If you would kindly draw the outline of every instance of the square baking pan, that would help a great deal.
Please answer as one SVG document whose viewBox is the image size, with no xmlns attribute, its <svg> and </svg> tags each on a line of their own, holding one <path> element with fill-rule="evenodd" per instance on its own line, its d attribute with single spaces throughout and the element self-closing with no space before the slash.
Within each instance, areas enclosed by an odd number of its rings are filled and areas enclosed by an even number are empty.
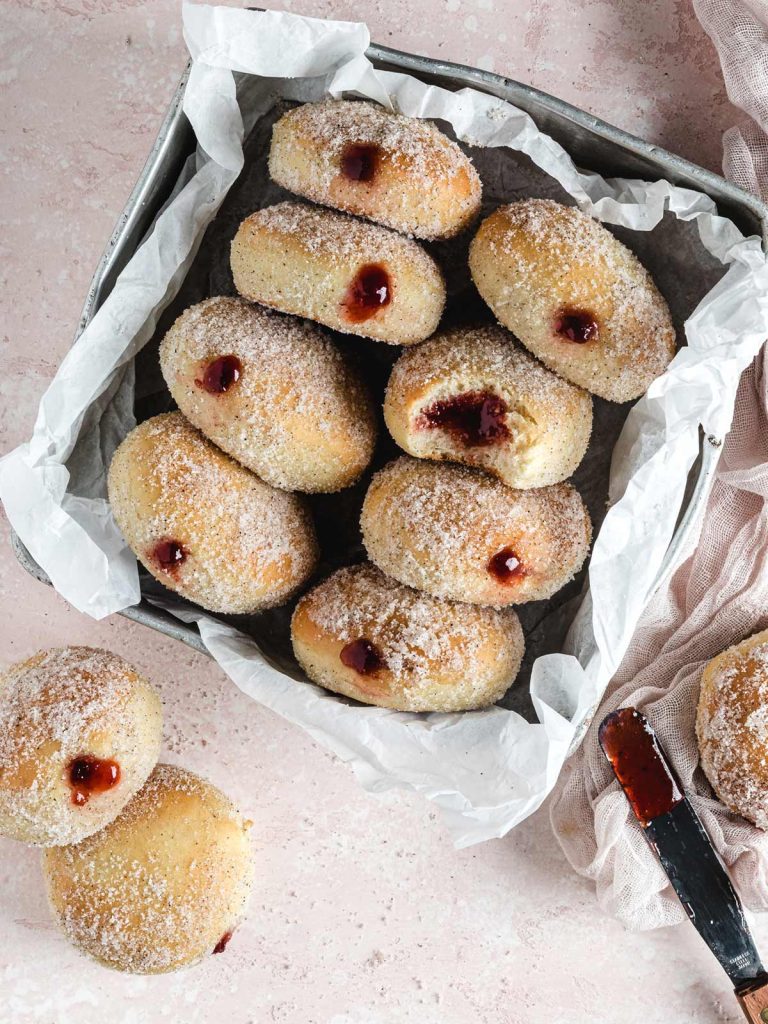
<svg viewBox="0 0 768 1024">
<path fill-rule="evenodd" d="M 720 213 L 730 218 L 746 235 L 758 235 L 765 241 L 768 228 L 768 209 L 758 200 L 717 175 L 643 141 L 543 92 L 491 73 L 372 45 L 366 53 L 376 68 L 409 74 L 421 80 L 452 91 L 468 87 L 493 95 L 528 113 L 541 130 L 560 142 L 578 165 L 609 177 L 618 176 L 651 180 L 662 179 L 707 194 L 716 204 Z M 158 215 L 171 196 L 187 159 L 195 153 L 196 138 L 181 108 L 189 71 L 186 67 L 151 152 L 94 275 L 77 330 L 78 337 L 109 294 L 120 272 L 145 238 Z M 668 575 L 695 524 L 701 503 L 705 501 L 717 462 L 717 451 L 723 439 L 702 436 L 700 456 L 691 472 L 687 492 L 672 541 L 655 582 L 657 588 Z M 208 654 L 196 630 L 150 602 L 151 596 L 162 596 L 162 590 L 149 577 L 142 575 L 142 601 L 120 613 Z M 50 582 L 14 533 L 11 539 L 20 564 L 38 580 Z M 722 270 L 716 270 L 710 263 L 700 268 L 703 295 Z M 675 312 L 678 327 L 696 303 L 687 298 Z M 153 406 L 142 408 L 137 416 L 140 420 L 161 410 Z M 620 423 L 615 416 L 611 427 L 617 432 L 627 411 L 623 410 Z M 524 714 L 529 708 L 515 704 Z M 579 588 L 568 596 L 575 598 Z"/>
</svg>

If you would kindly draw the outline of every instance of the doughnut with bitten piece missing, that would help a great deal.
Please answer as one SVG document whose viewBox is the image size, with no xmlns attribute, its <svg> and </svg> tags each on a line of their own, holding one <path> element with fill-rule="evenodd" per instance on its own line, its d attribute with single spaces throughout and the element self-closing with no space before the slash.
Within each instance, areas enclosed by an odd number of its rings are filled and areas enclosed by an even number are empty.
<svg viewBox="0 0 768 1024">
<path fill-rule="evenodd" d="M 142 786 L 156 763 L 161 741 L 162 715 L 160 700 L 150 684 L 117 654 L 81 646 L 41 651 L 25 661 L 9 668 L 0 678 L 0 834 L 34 845 L 50 846 L 76 843 L 109 824 Z"/>
<path fill-rule="evenodd" d="M 765 758 L 768 745 L 768 629 L 733 646 L 711 660 L 706 666 L 702 675 L 696 722 L 696 729 L 702 768 L 719 799 L 729 808 L 763 829 L 768 829 L 768 763 Z"/>
<path fill-rule="evenodd" d="M 306 317 L 339 331 L 393 344 L 410 345 L 431 336 L 439 323 L 445 300 L 445 286 L 438 265 L 417 243 L 383 227 L 330 210 L 292 202 L 284 202 L 253 213 L 240 225 L 231 246 L 231 265 L 236 289 L 246 298 L 291 314 Z"/>
<path fill-rule="evenodd" d="M 326 335 L 313 324 L 286 317 L 238 298 L 211 298 L 186 310 L 176 321 L 160 345 L 161 368 L 169 388 L 182 413 L 211 440 L 268 483 L 287 490 L 330 493 L 354 483 L 371 460 L 376 434 L 376 421 L 370 395 L 358 374 Z"/>
<path fill-rule="evenodd" d="M 587 556 L 591 535 L 590 517 L 576 489 L 565 483 L 529 490 L 514 490 L 478 470 L 462 466 L 418 460 L 405 456 L 387 465 L 373 477 L 364 501 L 361 519 L 363 539 L 369 558 L 385 573 L 402 583 L 441 598 L 499 607 L 551 597 L 575 576 Z"/>
<path fill-rule="evenodd" d="M 500 321 L 539 359 L 566 379 L 609 401 L 624 402 L 641 396 L 668 365 L 675 353 L 675 332 L 667 304 L 637 258 L 602 225 L 575 208 L 546 199 L 529 199 L 502 206 L 482 222 L 470 247 L 469 266 L 479 292 Z"/>
<path fill-rule="evenodd" d="M 244 914 L 252 883 L 253 871 L 246 823 L 225 795 L 197 775 L 178 767 L 160 764 L 117 819 L 100 832 L 76 845 L 47 850 L 43 858 L 43 869 L 51 911 L 68 939 L 82 952 L 113 969 L 138 974 L 160 974 L 188 966 L 213 953 L 223 952 Z"/>
<path fill-rule="evenodd" d="M 274 126 L 269 159 L 270 176 L 284 188 L 321 204 L 374 220 L 398 231 L 424 239 L 446 238 L 457 234 L 479 211 L 482 189 L 480 179 L 469 158 L 430 121 L 391 112 L 372 102 L 339 100 L 305 104 L 284 114 Z"/>
<path fill-rule="evenodd" d="M 108 491 L 114 517 L 130 547 L 151 574 L 170 589 L 209 610 L 224 613 L 250 613 L 284 603 L 307 580 L 317 561 L 317 545 L 310 515 L 300 496 L 273 488 L 218 449 L 177 412 L 154 417 L 135 428 L 116 451 L 109 470 Z"/>
<path fill-rule="evenodd" d="M 512 609 L 491 609 L 432 597 L 395 582 L 369 563 L 339 570 L 300 599 L 292 619 L 292 638 L 295 655 L 311 680 L 333 691 L 368 704 L 410 712 L 460 711 L 486 707 L 500 699 L 515 679 L 523 656 L 524 640 L 519 620 Z"/>
<path fill-rule="evenodd" d="M 447 459 L 484 468 L 512 487 L 523 489 L 558 483 L 572 474 L 585 454 L 592 426 L 592 398 L 587 392 L 565 381 L 536 361 L 499 325 L 448 330 L 403 353 L 392 369 L 384 405 L 384 418 L 393 437 L 403 449 L 414 456 L 437 460 Z"/>
</svg>

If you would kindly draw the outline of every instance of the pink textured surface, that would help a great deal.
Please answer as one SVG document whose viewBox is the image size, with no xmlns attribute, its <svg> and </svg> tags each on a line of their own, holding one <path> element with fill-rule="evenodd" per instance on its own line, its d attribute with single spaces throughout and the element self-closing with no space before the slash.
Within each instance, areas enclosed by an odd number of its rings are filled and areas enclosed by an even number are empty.
<svg viewBox="0 0 768 1024">
<path fill-rule="evenodd" d="M 0 552 L 0 661 L 14 661 L 44 646 L 84 642 L 109 647 L 133 661 L 156 682 L 166 706 L 165 756 L 206 775 L 232 795 L 252 819 L 258 881 L 249 917 L 224 954 L 187 973 L 152 980 L 112 974 L 80 958 L 53 929 L 47 913 L 36 852 L 0 839 L 0 1020 L 5 1024 L 57 1024 L 284 1021 L 293 1024 L 537 1024 L 541 1021 L 640 1024 L 693 1020 L 705 1024 L 741 1020 L 724 976 L 689 926 L 634 937 L 597 911 L 590 887 L 569 871 L 540 812 L 505 840 L 456 853 L 426 803 L 399 794 L 378 802 L 360 791 L 345 768 L 303 734 L 241 696 L 211 662 L 117 617 L 97 625 L 69 609 L 55 594 L 30 579 L 17 566 L 4 537 Z M 153 139 L 185 59 L 177 0 L 7 0 L 3 10 L 0 74 L 3 197 L 0 451 L 29 435 L 40 395 L 67 350 L 93 268 Z M 309 0 L 288 7 L 310 15 L 368 20 L 375 41 L 481 66 L 534 84 L 717 170 L 721 131 L 737 118 L 724 94 L 714 54 L 685 0 L 584 0 L 576 13 L 570 0 L 366 0 Z M 756 929 L 768 949 L 768 924 Z"/>
</svg>

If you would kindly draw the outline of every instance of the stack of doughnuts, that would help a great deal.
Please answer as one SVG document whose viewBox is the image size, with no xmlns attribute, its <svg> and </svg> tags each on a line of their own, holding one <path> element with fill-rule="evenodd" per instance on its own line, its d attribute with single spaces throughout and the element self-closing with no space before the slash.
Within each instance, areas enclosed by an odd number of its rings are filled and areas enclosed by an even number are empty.
<svg viewBox="0 0 768 1024">
<path fill-rule="evenodd" d="M 293 652 L 311 680 L 348 698 L 403 711 L 455 711 L 483 707 L 499 699 L 517 675 L 523 652 L 522 630 L 513 606 L 551 598 L 581 570 L 591 544 L 591 519 L 570 478 L 586 454 L 592 427 L 592 395 L 623 402 L 642 394 L 674 354 L 674 330 L 664 301 L 639 261 L 603 227 L 570 206 L 533 198 L 498 208 L 482 221 L 470 245 L 468 270 L 497 322 L 441 329 L 447 293 L 443 273 L 425 244 L 466 231 L 480 212 L 482 185 L 469 157 L 435 125 L 367 102 L 329 100 L 290 108 L 274 124 L 268 164 L 270 176 L 290 197 L 249 215 L 234 233 L 229 261 L 237 297 L 212 297 L 183 312 L 161 343 L 160 366 L 179 411 L 142 423 L 117 450 L 108 478 L 114 516 L 143 566 L 170 589 L 214 612 L 253 614 L 300 596 L 292 621 Z M 306 592 L 320 555 L 305 495 L 336 492 L 360 480 L 374 457 L 378 418 L 365 380 L 334 339 L 334 332 L 403 349 L 391 370 L 382 412 L 387 429 L 405 454 L 376 472 L 368 484 L 359 525 L 369 562 L 339 570 Z"/>
<path fill-rule="evenodd" d="M 0 834 L 44 849 L 43 869 L 51 910 L 60 927 L 77 948 L 107 966 L 132 973 L 162 973 L 193 964 L 211 953 L 221 952 L 244 915 L 253 876 L 247 832 L 249 826 L 222 792 L 187 770 L 158 762 L 163 715 L 157 692 L 132 666 L 111 652 L 79 646 L 40 652 L 0 676 Z"/>
</svg>

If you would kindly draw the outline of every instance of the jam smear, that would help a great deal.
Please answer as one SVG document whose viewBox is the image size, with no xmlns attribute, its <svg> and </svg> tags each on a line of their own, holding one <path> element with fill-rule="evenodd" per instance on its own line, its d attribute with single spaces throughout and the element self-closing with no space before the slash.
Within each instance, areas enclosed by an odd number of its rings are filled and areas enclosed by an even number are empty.
<svg viewBox="0 0 768 1024">
<path fill-rule="evenodd" d="M 381 154 L 381 150 L 376 144 L 362 143 L 348 143 L 344 148 L 341 155 L 341 172 L 349 180 L 367 183 L 373 180 L 377 173 Z"/>
<path fill-rule="evenodd" d="M 358 272 L 347 290 L 343 303 L 346 318 L 352 323 L 361 323 L 371 318 L 381 309 L 391 302 L 391 287 L 389 274 L 381 264 L 365 264 Z"/>
<path fill-rule="evenodd" d="M 68 767 L 68 776 L 69 784 L 72 790 L 72 803 L 78 806 L 82 806 L 86 804 L 91 796 L 97 794 L 108 791 L 119 783 L 121 775 L 120 766 L 116 761 L 98 758 L 92 755 L 83 755 L 72 760 Z"/>
<path fill-rule="evenodd" d="M 484 447 L 500 442 L 509 437 L 510 432 L 504 418 L 509 407 L 501 398 L 489 392 L 474 391 L 465 393 L 448 399 L 436 401 L 421 414 L 426 427 L 440 428 L 452 434 L 463 444 L 468 447 Z"/>
<path fill-rule="evenodd" d="M 233 934 L 232 931 L 226 931 L 221 937 L 213 949 L 214 954 L 223 953 Z"/>
<path fill-rule="evenodd" d="M 176 572 L 184 562 L 187 556 L 187 552 L 181 543 L 172 539 L 164 539 L 156 543 L 152 551 L 152 557 L 156 564 L 164 571 L 172 574 Z"/>
<path fill-rule="evenodd" d="M 233 355 L 227 355 L 216 358 L 206 365 L 201 379 L 195 379 L 195 385 L 211 394 L 221 394 L 227 392 L 239 379 L 242 373 L 242 364 L 239 358 Z"/>
<path fill-rule="evenodd" d="M 506 546 L 493 555 L 488 564 L 488 570 L 500 583 L 505 584 L 521 578 L 527 575 L 525 568 L 513 548 Z"/>
<path fill-rule="evenodd" d="M 645 828 L 656 818 L 671 811 L 684 797 L 653 731 L 644 715 L 631 707 L 620 709 L 608 715 L 600 725 L 598 733 L 599 742 L 641 825 Z"/>
<path fill-rule="evenodd" d="M 597 338 L 598 334 L 598 325 L 592 314 L 582 310 L 564 309 L 557 314 L 554 321 L 554 329 L 557 334 L 569 341 L 581 344 Z"/>
<path fill-rule="evenodd" d="M 365 638 L 360 638 L 346 644 L 342 649 L 339 656 L 343 665 L 353 669 L 361 675 L 369 676 L 374 674 L 379 670 L 384 667 L 385 663 L 381 653 L 375 645 Z"/>
</svg>

